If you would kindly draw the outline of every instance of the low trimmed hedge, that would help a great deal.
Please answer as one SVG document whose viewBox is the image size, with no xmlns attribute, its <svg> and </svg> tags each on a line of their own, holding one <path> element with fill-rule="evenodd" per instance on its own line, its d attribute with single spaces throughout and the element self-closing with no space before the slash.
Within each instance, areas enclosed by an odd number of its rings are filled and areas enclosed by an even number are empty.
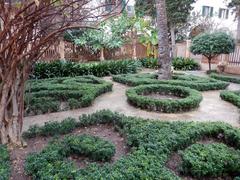
<svg viewBox="0 0 240 180">
<path fill-rule="evenodd" d="M 0 145 L 0 179 L 3 180 L 8 180 L 10 177 L 11 168 L 10 163 L 10 158 L 8 150 L 6 146 L 4 145 Z"/>
<path fill-rule="evenodd" d="M 189 175 L 189 174 L 195 177 L 223 177 L 224 175 L 233 174 L 239 174 L 240 172 L 240 150 L 236 150 L 227 146 L 227 145 L 220 143 L 215 143 L 211 144 L 194 144 L 186 149 L 181 153 L 182 159 L 181 169 L 184 174 Z"/>
<path fill-rule="evenodd" d="M 54 161 L 57 163 L 42 163 L 46 162 L 46 158 L 50 160 L 56 160 L 60 157 L 52 154 L 48 156 L 39 156 L 39 159 L 32 160 L 33 166 L 31 166 L 26 160 L 25 168 L 29 167 L 28 171 L 33 179 L 66 179 L 91 180 L 112 179 L 116 180 L 129 179 L 163 179 L 178 180 L 182 179 L 169 169 L 166 167 L 166 163 L 170 158 L 173 153 L 186 148 L 204 138 L 217 138 L 221 137 L 221 141 L 227 145 L 233 147 L 238 150 L 240 149 L 240 130 L 226 124 L 218 122 L 207 123 L 193 122 L 170 122 L 145 120 L 140 118 L 128 117 L 105 110 L 93 114 L 81 116 L 77 122 L 76 120 L 76 127 L 85 127 L 96 124 L 111 124 L 126 138 L 127 144 L 131 149 L 130 153 L 114 163 L 110 165 L 109 164 L 99 165 L 93 163 L 83 169 L 79 169 L 76 167 L 68 160 Z M 236 178 L 236 174 L 231 175 Z"/>
<path fill-rule="evenodd" d="M 171 80 L 158 80 L 157 78 L 157 74 L 128 74 L 124 75 L 117 75 L 113 76 L 113 80 L 117 82 L 125 84 L 131 86 L 135 86 L 149 84 L 164 84 L 180 86 L 188 87 L 194 89 L 201 91 L 216 90 L 225 89 L 229 84 L 229 83 L 217 80 L 211 78 L 207 78 L 190 75 L 173 75 L 173 79 Z"/>
<path fill-rule="evenodd" d="M 188 111 L 192 109 L 197 108 L 202 100 L 202 96 L 201 93 L 195 90 L 189 88 L 178 86 L 155 84 L 157 85 L 146 85 L 138 86 L 134 88 L 130 88 L 126 93 L 129 102 L 133 105 L 142 109 L 153 111 L 157 111 L 161 112 L 170 113 Z M 173 99 L 175 100 L 167 99 L 157 99 L 150 97 L 144 96 L 149 94 L 151 93 L 160 94 L 174 95 L 182 98 L 180 99 Z"/>
<path fill-rule="evenodd" d="M 178 58 L 174 58 L 172 62 L 172 66 L 174 67 L 174 70 L 189 71 L 200 70 L 200 66 L 194 59 L 190 58 L 176 57 Z"/>
<path fill-rule="evenodd" d="M 67 61 L 66 62 L 62 61 L 56 61 L 49 63 L 45 63 L 43 62 L 35 64 L 33 73 L 30 76 L 31 79 L 43 79 L 47 78 L 68 77 L 80 76 L 89 75 L 93 75 L 99 77 L 114 75 L 118 74 L 135 73 L 136 73 L 139 68 L 140 66 L 141 68 L 141 64 L 139 61 L 131 60 L 120 60 L 116 61 L 108 61 L 89 63 L 79 63 Z"/>
<path fill-rule="evenodd" d="M 108 92 L 112 90 L 112 84 L 101 79 L 93 76 L 81 76 L 83 77 L 78 77 L 70 78 L 72 77 L 60 78 L 56 78 L 40 80 L 32 80 L 28 81 L 25 92 L 25 105 L 26 109 L 25 111 L 25 115 L 31 115 L 42 114 L 52 112 L 56 112 L 71 109 L 75 109 L 90 106 L 95 98 L 100 95 L 104 93 Z"/>
<path fill-rule="evenodd" d="M 213 73 L 211 73 L 210 76 L 212 78 L 223 81 L 235 83 L 240 84 L 240 78 L 233 77 L 219 74 Z"/>
<path fill-rule="evenodd" d="M 239 108 L 240 108 L 240 91 L 223 91 L 220 93 L 220 97 L 224 100 L 229 102 L 233 104 Z"/>
<path fill-rule="evenodd" d="M 25 169 L 28 174 L 34 174 L 33 178 L 36 179 L 42 175 L 38 175 L 39 168 L 44 168 L 45 165 L 49 167 L 54 165 L 58 167 L 58 169 L 52 169 L 52 172 L 59 173 L 63 169 L 67 168 L 69 165 L 69 169 L 74 167 L 72 163 L 64 162 L 65 159 L 70 156 L 73 155 L 83 156 L 91 160 L 96 161 L 101 161 L 103 162 L 108 161 L 112 158 L 115 153 L 115 147 L 113 144 L 98 137 L 87 135 L 73 135 L 67 136 L 62 140 L 56 138 L 49 143 L 40 153 L 34 153 L 28 156 L 26 160 L 26 164 Z M 64 176 L 61 176 L 61 179 L 69 178 L 73 178 L 75 176 L 71 176 L 71 171 L 66 173 Z"/>
</svg>

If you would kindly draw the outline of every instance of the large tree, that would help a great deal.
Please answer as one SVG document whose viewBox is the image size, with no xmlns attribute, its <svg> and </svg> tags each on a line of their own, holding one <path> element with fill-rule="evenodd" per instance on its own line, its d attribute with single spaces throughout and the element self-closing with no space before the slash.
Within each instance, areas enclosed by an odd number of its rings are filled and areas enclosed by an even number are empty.
<svg viewBox="0 0 240 180">
<path fill-rule="evenodd" d="M 176 39 L 175 35 L 178 28 L 179 28 L 187 23 L 190 13 L 193 8 L 192 5 L 196 0 L 166 0 L 167 17 L 168 21 L 169 30 L 171 34 L 172 49 L 173 55 L 174 56 L 176 56 Z M 156 7 L 154 1 L 155 0 L 136 0 L 136 6 L 135 4 L 137 14 L 140 16 L 151 16 L 154 20 L 157 14 Z"/>
<path fill-rule="evenodd" d="M 21 145 L 21 132 L 23 123 L 24 103 L 24 86 L 25 82 L 28 78 L 29 73 L 34 62 L 38 60 L 51 44 L 55 42 L 62 32 L 69 28 L 95 27 L 97 23 L 107 18 L 120 12 L 115 10 L 122 5 L 122 2 L 116 1 L 120 4 L 114 4 L 116 8 L 114 8 L 110 11 L 106 12 L 102 10 L 105 5 L 112 5 L 110 4 L 98 4 L 93 0 L 8 0 L 0 0 L 0 21 L 1 25 L 0 32 L 0 137 L 1 143 L 5 144 L 10 143 L 14 145 Z"/>
<path fill-rule="evenodd" d="M 159 69 L 159 74 L 158 78 L 161 79 L 171 79 L 171 64 L 170 49 L 168 35 L 167 15 L 166 10 L 166 5 L 165 0 L 155 0 L 156 2 L 156 6 L 157 16 L 156 16 L 158 32 L 158 56 L 159 62 L 161 66 L 160 71 Z"/>
</svg>

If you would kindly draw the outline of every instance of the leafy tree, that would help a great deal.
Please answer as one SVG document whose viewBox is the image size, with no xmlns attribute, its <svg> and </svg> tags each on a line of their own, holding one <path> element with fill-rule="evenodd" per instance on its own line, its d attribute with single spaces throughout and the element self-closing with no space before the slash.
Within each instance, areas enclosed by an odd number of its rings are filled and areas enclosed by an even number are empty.
<svg viewBox="0 0 240 180">
<path fill-rule="evenodd" d="M 200 54 L 201 55 L 205 56 L 208 60 L 209 66 L 209 70 L 211 70 L 211 60 L 221 54 L 228 54 L 233 52 L 235 47 L 234 39 L 229 35 L 225 33 L 221 32 L 218 32 L 214 33 L 204 33 L 197 36 L 193 39 L 192 44 L 190 48 L 191 52 L 196 55 Z"/>
<path fill-rule="evenodd" d="M 133 23 L 133 19 L 129 18 L 125 13 L 121 16 L 116 18 L 113 18 L 105 22 L 101 23 L 97 29 L 90 29 L 79 31 L 68 32 L 68 34 L 70 33 L 71 40 L 77 45 L 80 46 L 84 47 L 91 51 L 92 53 L 96 53 L 100 51 L 101 56 L 100 57 L 101 60 L 104 60 L 104 49 L 113 49 L 121 47 L 125 43 L 127 39 L 125 35 L 128 30 L 132 27 Z M 67 37 L 69 38 L 69 34 Z"/>
<path fill-rule="evenodd" d="M 172 43 L 172 47 L 173 55 L 176 56 L 176 41 L 175 33 L 176 35 L 176 30 L 185 24 L 188 20 L 189 15 L 192 9 L 193 9 L 192 4 L 197 0 L 166 0 L 167 17 L 168 21 L 168 25 L 170 30 Z M 150 16 L 155 19 L 156 15 L 156 7 L 154 1 L 155 0 L 136 0 L 136 6 L 135 4 L 137 14 L 140 16 L 146 16 L 144 15 Z"/>
</svg>

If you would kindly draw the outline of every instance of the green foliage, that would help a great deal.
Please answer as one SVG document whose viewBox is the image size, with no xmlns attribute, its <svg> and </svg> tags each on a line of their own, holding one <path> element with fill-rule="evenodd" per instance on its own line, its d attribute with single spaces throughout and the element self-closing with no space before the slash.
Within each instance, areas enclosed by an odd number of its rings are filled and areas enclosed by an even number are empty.
<svg viewBox="0 0 240 180">
<path fill-rule="evenodd" d="M 108 61 L 92 63 L 77 63 L 66 61 L 68 62 L 56 61 L 55 61 L 51 63 L 37 63 L 35 66 L 33 73 L 30 77 L 33 79 L 42 79 L 46 78 L 65 77 L 73 76 L 93 75 L 99 77 L 107 76 L 112 75 L 130 73 L 136 73 L 138 69 L 141 65 L 138 61 L 129 60 L 115 61 L 117 60 L 113 61 Z"/>
<path fill-rule="evenodd" d="M 195 144 L 189 147 L 181 153 L 183 162 L 181 166 L 182 170 L 185 174 L 190 174 L 195 177 L 202 177 L 206 176 L 215 177 L 219 177 L 223 176 L 227 174 L 240 173 L 240 151 L 232 148 L 230 148 L 226 145 L 221 143 L 215 143 L 211 144 Z"/>
<path fill-rule="evenodd" d="M 193 70 L 198 70 L 200 69 L 200 65 L 193 59 L 189 58 L 177 57 L 178 58 L 174 58 L 172 62 L 172 66 L 174 67 L 174 70 L 180 70 L 184 71 Z"/>
<path fill-rule="evenodd" d="M 230 75 L 224 75 L 213 73 L 211 73 L 210 76 L 212 78 L 223 81 L 235 83 L 240 84 L 240 78 L 234 77 Z"/>
<path fill-rule="evenodd" d="M 81 76 L 83 77 L 78 77 L 70 78 L 72 77 L 61 78 L 57 78 L 38 80 L 34 80 L 28 81 L 25 93 L 25 99 L 26 115 L 39 114 L 54 112 L 70 109 L 72 109 L 90 106 L 95 98 L 103 93 L 108 92 L 112 90 L 112 84 L 104 81 L 100 79 L 93 76 Z"/>
<path fill-rule="evenodd" d="M 240 108 L 240 91 L 223 91 L 220 93 L 220 97 L 224 100 L 229 102 Z"/>
<path fill-rule="evenodd" d="M 54 174 L 54 179 L 67 179 L 76 177 L 76 172 L 75 168 L 72 163 L 70 163 L 65 159 L 72 155 L 76 155 L 86 157 L 94 161 L 108 161 L 112 158 L 115 153 L 115 146 L 111 143 L 107 141 L 100 139 L 100 138 L 88 135 L 80 135 L 76 136 L 72 134 L 71 136 L 67 136 L 62 140 L 56 139 L 58 138 L 52 140 L 39 154 L 35 153 L 28 156 L 26 160 L 26 164 L 25 169 L 28 174 L 33 175 L 34 179 L 42 178 L 47 179 L 52 177 L 51 174 Z M 50 167 L 52 172 L 49 173 Z"/>
<path fill-rule="evenodd" d="M 142 67 L 146 68 L 157 69 L 159 68 L 158 61 L 158 59 L 154 58 L 143 58 L 138 60 L 141 62 L 142 66 Z"/>
<path fill-rule="evenodd" d="M 143 109 L 168 113 L 172 113 L 179 112 L 188 111 L 195 108 L 199 106 L 200 102 L 202 101 L 202 97 L 201 93 L 195 90 L 189 88 L 178 86 L 164 85 L 159 84 L 155 85 L 146 85 L 138 86 L 134 88 L 130 88 L 126 93 L 129 102 L 135 106 L 139 107 Z M 157 99 L 150 97 L 144 96 L 152 93 L 157 94 L 170 95 L 168 94 L 172 95 L 182 98 L 180 99 Z"/>
<path fill-rule="evenodd" d="M 91 180 L 112 179 L 116 180 L 129 179 L 163 179 L 179 180 L 182 179 L 169 170 L 165 165 L 168 160 L 174 152 L 184 149 L 204 138 L 211 138 L 216 139 L 221 136 L 221 141 L 238 150 L 240 149 L 240 130 L 223 123 L 217 122 L 210 123 L 188 122 L 169 122 L 145 120 L 138 118 L 128 117 L 105 110 L 89 115 L 82 116 L 78 122 L 84 127 L 96 124 L 111 123 L 126 139 L 128 145 L 131 149 L 130 153 L 113 164 L 109 165 L 110 164 L 101 165 L 93 164 L 83 169 L 77 169 L 72 163 L 65 160 L 66 154 L 70 152 L 65 149 L 70 149 L 68 144 L 55 145 L 54 143 L 50 144 L 41 153 L 28 156 L 25 166 L 28 174 L 32 176 L 33 179 L 77 179 L 82 180 L 86 179 Z M 64 142 L 57 139 L 55 142 Z M 65 150 L 62 152 L 63 146 Z M 235 174 L 230 174 L 234 177 Z"/>
<path fill-rule="evenodd" d="M 233 52 L 235 48 L 235 46 L 234 39 L 229 35 L 223 32 L 216 32 L 212 33 L 204 33 L 199 35 L 193 39 L 192 44 L 190 48 L 191 52 L 196 55 L 199 54 L 206 56 L 209 60 L 210 59 L 217 56 L 217 55 L 224 54 L 228 54 Z"/>
<path fill-rule="evenodd" d="M 0 179 L 3 180 L 8 180 L 10 177 L 11 168 L 10 165 L 10 158 L 8 150 L 6 146 L 2 145 L 0 145 Z"/>
<path fill-rule="evenodd" d="M 135 86 L 147 84 L 164 84 L 181 86 L 188 87 L 201 91 L 214 90 L 225 89 L 229 84 L 229 83 L 209 78 L 200 77 L 191 75 L 173 75 L 173 79 L 171 80 L 158 80 L 157 78 L 157 74 L 129 74 L 125 75 L 119 75 L 113 76 L 113 80 L 117 82 L 118 82 L 132 86 Z"/>
</svg>

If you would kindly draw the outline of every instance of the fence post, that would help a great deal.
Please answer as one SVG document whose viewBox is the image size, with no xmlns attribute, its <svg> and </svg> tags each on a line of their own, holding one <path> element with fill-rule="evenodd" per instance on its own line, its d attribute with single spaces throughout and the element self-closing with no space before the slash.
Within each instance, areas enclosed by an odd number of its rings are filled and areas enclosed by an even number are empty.
<svg viewBox="0 0 240 180">
<path fill-rule="evenodd" d="M 65 44 L 63 40 L 61 40 L 59 44 L 59 50 L 60 58 L 61 60 L 65 60 Z"/>
<path fill-rule="evenodd" d="M 191 40 L 186 40 L 186 50 L 185 57 L 188 58 L 190 57 L 190 52 Z"/>
</svg>

